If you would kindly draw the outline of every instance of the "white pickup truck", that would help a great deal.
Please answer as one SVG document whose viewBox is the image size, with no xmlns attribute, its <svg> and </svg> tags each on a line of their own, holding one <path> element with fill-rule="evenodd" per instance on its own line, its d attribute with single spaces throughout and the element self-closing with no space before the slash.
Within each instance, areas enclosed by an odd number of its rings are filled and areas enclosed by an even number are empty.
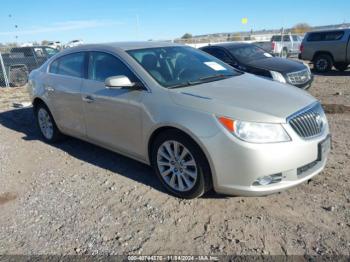
<svg viewBox="0 0 350 262">
<path fill-rule="evenodd" d="M 272 52 L 276 55 L 283 57 L 287 57 L 294 54 L 297 55 L 300 51 L 300 47 L 302 40 L 301 36 L 289 34 L 284 34 L 286 35 L 276 35 L 272 36 L 271 40 L 272 46 Z"/>
</svg>

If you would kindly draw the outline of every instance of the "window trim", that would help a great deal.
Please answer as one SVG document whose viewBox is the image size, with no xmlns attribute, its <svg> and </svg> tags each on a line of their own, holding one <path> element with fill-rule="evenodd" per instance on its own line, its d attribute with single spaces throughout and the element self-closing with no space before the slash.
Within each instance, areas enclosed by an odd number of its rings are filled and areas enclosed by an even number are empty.
<svg viewBox="0 0 350 262">
<path fill-rule="evenodd" d="M 112 55 L 113 56 L 120 60 L 133 74 L 138 78 L 145 88 L 141 90 L 150 93 L 152 93 L 152 91 L 144 80 L 140 76 L 136 71 L 136 70 L 131 67 L 128 63 L 126 63 L 124 59 L 117 54 L 109 51 L 103 50 L 91 49 L 87 50 L 84 50 L 72 52 L 65 54 L 61 55 L 58 57 L 49 62 L 49 63 L 46 69 L 46 73 L 50 75 L 54 75 L 59 76 L 76 78 L 78 77 L 76 77 L 57 74 L 52 73 L 49 71 L 53 62 L 65 56 L 77 53 L 85 53 L 84 62 L 84 76 L 83 78 L 79 78 L 77 79 L 81 79 L 101 83 L 100 81 L 91 80 L 87 78 L 89 62 L 88 60 L 89 58 L 89 52 L 100 52 Z M 128 56 L 127 52 L 125 52 Z"/>
<path fill-rule="evenodd" d="M 85 51 L 75 51 L 77 52 L 73 52 L 66 54 L 62 55 L 56 58 L 49 62 L 46 73 L 50 75 L 60 76 L 63 77 L 67 77 L 77 79 L 85 79 L 86 75 L 86 56 Z M 51 66 L 54 62 L 69 55 L 80 54 L 78 53 L 83 53 L 84 57 L 83 64 L 83 76 L 81 77 L 72 76 L 68 75 L 59 74 L 50 72 Z M 60 63 L 58 61 L 58 69 Z"/>
<path fill-rule="evenodd" d="M 98 82 L 105 82 L 103 81 L 92 79 L 89 78 L 90 60 L 92 53 L 98 53 L 106 55 L 109 55 L 113 57 L 122 63 L 122 65 L 126 67 L 138 80 L 139 81 L 141 82 L 138 76 L 131 70 L 126 65 L 122 60 L 111 54 L 101 51 L 88 51 L 86 57 L 87 58 L 86 65 L 86 80 Z"/>
<path fill-rule="evenodd" d="M 93 52 L 105 53 L 106 54 L 111 55 L 117 59 L 134 74 L 137 78 L 142 84 L 145 88 L 141 90 L 146 91 L 149 93 L 152 93 L 151 89 L 148 86 L 145 82 L 135 70 L 130 66 L 117 54 L 110 52 L 103 50 L 105 51 L 95 50 L 89 50 L 87 51 L 83 51 L 86 52 L 86 59 L 88 59 L 85 62 L 86 69 L 85 67 L 86 73 L 84 80 L 92 81 L 94 82 L 101 83 L 102 81 L 95 80 L 91 79 L 88 78 L 89 65 L 90 53 Z"/>
<path fill-rule="evenodd" d="M 334 31 L 330 31 L 310 32 L 308 36 L 307 37 L 306 41 L 309 42 L 328 42 L 341 41 L 346 33 L 345 30 L 332 30 Z M 335 40 L 326 40 L 325 38 L 327 34 L 331 34 L 329 33 L 341 33 L 342 35 L 339 39 Z M 310 40 L 310 38 L 312 35 L 316 35 L 319 34 L 321 35 L 321 40 Z"/>
</svg>

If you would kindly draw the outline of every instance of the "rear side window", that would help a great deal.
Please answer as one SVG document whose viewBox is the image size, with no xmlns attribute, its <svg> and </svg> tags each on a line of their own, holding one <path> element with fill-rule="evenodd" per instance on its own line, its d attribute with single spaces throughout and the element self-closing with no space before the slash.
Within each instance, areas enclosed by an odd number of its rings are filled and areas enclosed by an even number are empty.
<svg viewBox="0 0 350 262">
<path fill-rule="evenodd" d="M 49 71 L 51 73 L 68 76 L 82 78 L 84 77 L 84 53 L 80 52 L 82 53 L 76 53 L 63 56 L 51 63 Z"/>
<path fill-rule="evenodd" d="M 89 63 L 88 78 L 91 80 L 100 81 L 104 82 L 108 78 L 114 76 L 118 76 L 123 75 L 129 78 L 131 82 L 138 82 L 136 77 L 126 65 L 113 55 L 101 52 L 90 52 L 89 59 Z"/>
<path fill-rule="evenodd" d="M 272 37 L 271 41 L 273 41 L 280 42 L 281 40 L 281 35 L 276 35 Z"/>
<path fill-rule="evenodd" d="M 330 32 L 325 34 L 325 41 L 334 41 L 339 40 L 343 37 L 344 33 L 344 31 L 338 31 L 336 32 Z"/>
<path fill-rule="evenodd" d="M 203 50 L 210 54 L 221 60 L 225 62 L 231 62 L 232 59 L 227 55 L 225 51 L 222 50 L 217 48 L 211 48 Z"/>
<path fill-rule="evenodd" d="M 344 31 L 334 31 L 330 32 L 320 32 L 310 33 L 307 39 L 307 41 L 311 41 L 309 42 L 316 41 L 336 41 L 341 39 L 344 35 Z"/>
<path fill-rule="evenodd" d="M 284 35 L 283 37 L 283 41 L 286 42 L 290 42 L 290 36 L 288 35 Z"/>
<path fill-rule="evenodd" d="M 24 57 L 33 57 L 33 53 L 31 48 L 12 48 L 11 51 L 11 53 L 19 53 L 23 54 Z"/>
</svg>

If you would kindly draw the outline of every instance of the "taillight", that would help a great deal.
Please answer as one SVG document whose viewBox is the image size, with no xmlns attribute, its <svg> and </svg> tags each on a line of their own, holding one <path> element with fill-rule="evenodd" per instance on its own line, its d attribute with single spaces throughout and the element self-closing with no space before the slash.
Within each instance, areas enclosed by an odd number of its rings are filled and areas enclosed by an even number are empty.
<svg viewBox="0 0 350 262">
<path fill-rule="evenodd" d="M 301 44 L 300 47 L 300 52 L 303 52 L 304 48 L 303 44 Z"/>
<path fill-rule="evenodd" d="M 275 42 L 272 42 L 272 49 L 274 52 L 275 48 Z"/>
</svg>

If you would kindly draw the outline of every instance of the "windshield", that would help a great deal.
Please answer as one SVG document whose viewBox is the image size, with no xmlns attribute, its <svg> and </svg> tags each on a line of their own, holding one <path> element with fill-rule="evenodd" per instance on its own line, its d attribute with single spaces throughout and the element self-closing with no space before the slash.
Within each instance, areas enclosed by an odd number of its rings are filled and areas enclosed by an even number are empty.
<svg viewBox="0 0 350 262">
<path fill-rule="evenodd" d="M 57 49 L 51 48 L 45 48 L 46 51 L 49 57 L 50 57 L 58 53 L 59 51 Z"/>
<path fill-rule="evenodd" d="M 179 47 L 164 47 L 133 50 L 127 52 L 161 85 L 168 88 L 172 88 L 198 84 L 206 82 L 214 81 L 238 75 L 240 73 L 231 67 L 225 64 L 219 60 L 199 50 L 189 47 L 177 46 Z"/>
<path fill-rule="evenodd" d="M 263 49 L 258 47 L 254 45 L 244 45 L 246 46 L 234 47 L 229 48 L 230 53 L 239 61 L 243 63 L 246 62 L 250 62 L 256 60 L 274 57 L 272 55 Z"/>
</svg>

